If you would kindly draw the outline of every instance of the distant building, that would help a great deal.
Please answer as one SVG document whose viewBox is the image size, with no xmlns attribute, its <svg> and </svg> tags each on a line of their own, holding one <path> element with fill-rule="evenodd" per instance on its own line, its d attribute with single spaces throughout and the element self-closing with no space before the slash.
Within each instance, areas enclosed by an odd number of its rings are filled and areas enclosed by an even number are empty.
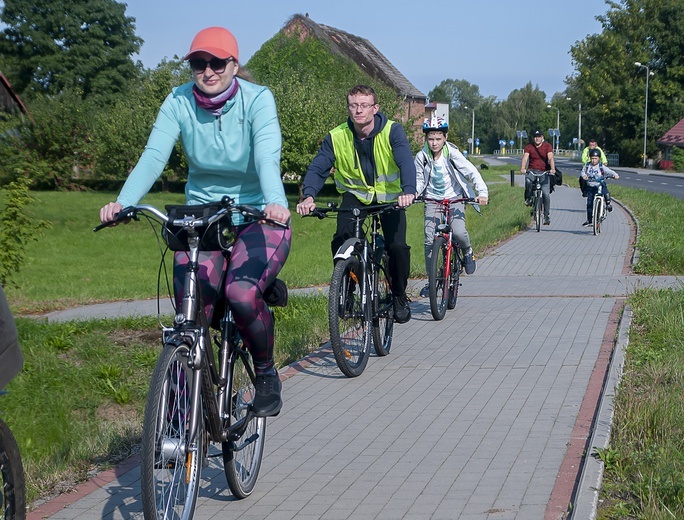
<svg viewBox="0 0 684 520">
<path fill-rule="evenodd" d="M 314 22 L 307 13 L 306 15 L 297 14 L 292 17 L 283 29 L 284 33 L 290 35 L 296 32 L 303 35 L 310 35 L 324 42 L 332 51 L 353 61 L 371 77 L 385 84 L 396 91 L 403 101 L 403 112 L 393 116 L 403 122 L 412 117 L 416 118 L 416 126 L 422 125 L 424 115 L 427 96 L 419 90 L 368 40 L 335 28 Z"/>
<path fill-rule="evenodd" d="M 656 143 L 664 147 L 662 158 L 660 161 L 660 168 L 665 170 L 673 167 L 673 162 L 671 158 L 671 152 L 674 147 L 684 148 L 684 119 L 682 119 L 661 137 Z"/>
<path fill-rule="evenodd" d="M 25 106 L 10 84 L 6 77 L 0 71 L 0 107 L 3 112 L 14 115 L 28 115 L 28 112 Z"/>
</svg>

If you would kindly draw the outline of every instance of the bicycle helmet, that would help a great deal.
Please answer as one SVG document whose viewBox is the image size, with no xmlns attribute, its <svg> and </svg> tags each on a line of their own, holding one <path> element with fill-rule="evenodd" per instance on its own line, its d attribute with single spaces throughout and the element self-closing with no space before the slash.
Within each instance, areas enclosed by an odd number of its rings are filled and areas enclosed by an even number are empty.
<svg viewBox="0 0 684 520">
<path fill-rule="evenodd" d="M 448 124 L 445 119 L 439 116 L 434 116 L 431 118 L 426 118 L 423 124 L 423 132 L 427 134 L 428 132 L 435 131 L 441 131 L 445 133 L 448 132 Z"/>
<path fill-rule="evenodd" d="M 600 157 L 600 151 L 597 149 L 590 149 L 588 153 L 588 156 L 591 157 Z"/>
</svg>

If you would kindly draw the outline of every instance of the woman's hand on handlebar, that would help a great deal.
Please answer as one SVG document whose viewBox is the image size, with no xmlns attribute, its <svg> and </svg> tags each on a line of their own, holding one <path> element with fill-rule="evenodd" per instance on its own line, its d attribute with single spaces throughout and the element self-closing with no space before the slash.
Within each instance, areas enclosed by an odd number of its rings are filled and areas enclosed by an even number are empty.
<svg viewBox="0 0 684 520">
<path fill-rule="evenodd" d="M 290 217 L 290 213 L 289 209 L 276 203 L 266 205 L 264 209 L 265 216 L 269 219 L 280 223 L 284 225 L 289 225 Z"/>
<path fill-rule="evenodd" d="M 478 204 L 483 205 L 487 205 L 488 203 L 488 197 L 484 196 L 479 196 L 475 198 L 475 202 Z"/>
<path fill-rule="evenodd" d="M 100 221 L 103 223 L 109 222 L 114 220 L 119 212 L 124 208 L 120 203 L 116 202 L 111 202 L 101 208 L 100 213 Z"/>
<path fill-rule="evenodd" d="M 398 197 L 398 206 L 402 208 L 410 206 L 413 202 L 415 198 L 415 194 L 411 193 L 407 194 L 403 194 Z"/>
<path fill-rule="evenodd" d="M 309 196 L 305 198 L 305 199 L 298 203 L 296 209 L 298 214 L 305 216 L 311 213 L 316 207 L 313 197 Z"/>
</svg>

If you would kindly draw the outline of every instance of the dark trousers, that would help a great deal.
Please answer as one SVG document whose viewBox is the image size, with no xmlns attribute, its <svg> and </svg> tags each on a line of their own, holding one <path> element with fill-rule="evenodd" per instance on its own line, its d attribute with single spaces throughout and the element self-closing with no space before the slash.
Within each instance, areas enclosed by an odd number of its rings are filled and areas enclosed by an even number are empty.
<svg viewBox="0 0 684 520">
<path fill-rule="evenodd" d="M 389 274 L 391 279 L 392 289 L 395 296 L 405 295 L 410 269 L 410 247 L 406 242 L 406 234 L 407 226 L 405 209 L 399 209 L 394 211 L 387 211 L 381 215 L 382 232 L 385 240 L 385 245 L 389 258 Z M 354 236 L 354 220 L 349 212 L 340 212 L 337 218 L 337 228 L 331 242 L 331 249 L 334 256 L 345 240 Z M 362 210 L 362 215 L 365 219 L 364 205 L 353 194 L 343 193 L 340 209 L 358 208 Z"/>
</svg>

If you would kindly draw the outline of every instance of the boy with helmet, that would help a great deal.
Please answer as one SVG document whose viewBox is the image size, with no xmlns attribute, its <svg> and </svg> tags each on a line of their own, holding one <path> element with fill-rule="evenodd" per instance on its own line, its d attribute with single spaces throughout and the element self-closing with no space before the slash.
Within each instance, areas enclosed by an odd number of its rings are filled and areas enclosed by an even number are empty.
<svg viewBox="0 0 684 520">
<path fill-rule="evenodd" d="M 583 167 L 580 178 L 586 181 L 587 201 L 587 220 L 581 225 L 586 226 L 592 226 L 593 201 L 599 187 L 602 186 L 602 191 L 605 196 L 607 210 L 612 212 L 612 207 L 610 203 L 610 196 L 605 181 L 605 177 L 618 179 L 620 175 L 600 162 L 601 152 L 597 149 L 593 149 L 588 152 L 590 162 Z"/>
<path fill-rule="evenodd" d="M 434 116 L 425 120 L 423 126 L 426 142 L 424 148 L 415 156 L 417 194 L 428 199 L 454 199 L 462 197 L 475 197 L 471 183 L 473 183 L 477 192 L 476 202 L 485 206 L 488 202 L 488 189 L 477 169 L 464 156 L 454 144 L 447 142 L 448 124 L 442 117 Z M 453 204 L 450 224 L 454 234 L 454 239 L 464 253 L 464 266 L 467 274 L 473 274 L 476 268 L 473 253 L 465 223 L 465 207 L 463 203 Z M 436 203 L 426 199 L 424 208 L 425 252 L 426 270 L 430 268 L 432 248 L 436 223 L 439 219 Z M 421 297 L 426 297 L 430 292 L 427 284 L 420 292 Z"/>
</svg>

